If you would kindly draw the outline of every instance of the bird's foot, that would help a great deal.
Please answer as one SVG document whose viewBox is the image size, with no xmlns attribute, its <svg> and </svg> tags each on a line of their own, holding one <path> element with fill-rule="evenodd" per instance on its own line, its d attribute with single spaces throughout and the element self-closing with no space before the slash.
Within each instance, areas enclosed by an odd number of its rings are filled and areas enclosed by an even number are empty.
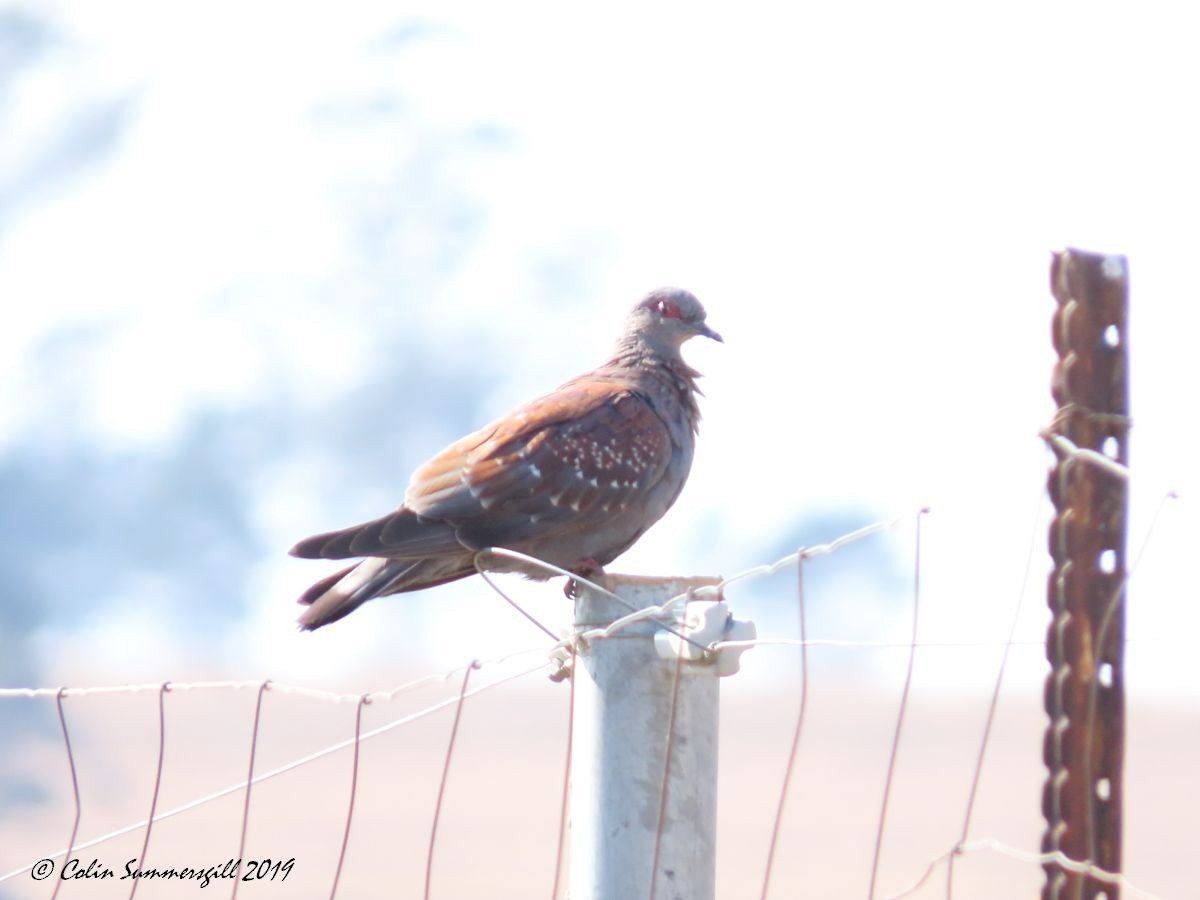
<svg viewBox="0 0 1200 900">
<path fill-rule="evenodd" d="M 578 561 L 570 567 L 570 571 L 581 578 L 594 582 L 598 577 L 603 576 L 604 572 L 600 563 L 593 558 L 589 557 Z M 569 578 L 563 592 L 567 598 L 572 600 L 576 600 L 582 588 L 575 578 Z"/>
</svg>

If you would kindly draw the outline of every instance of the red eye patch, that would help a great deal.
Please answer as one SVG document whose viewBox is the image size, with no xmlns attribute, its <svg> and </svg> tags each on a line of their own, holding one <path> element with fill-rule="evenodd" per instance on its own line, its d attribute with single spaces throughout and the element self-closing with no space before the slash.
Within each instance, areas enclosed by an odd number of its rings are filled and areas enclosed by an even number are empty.
<svg viewBox="0 0 1200 900">
<path fill-rule="evenodd" d="M 677 304 L 673 301 L 666 299 L 661 299 L 655 303 L 654 308 L 659 314 L 665 317 L 679 319 L 681 318 L 681 312 Z"/>
</svg>

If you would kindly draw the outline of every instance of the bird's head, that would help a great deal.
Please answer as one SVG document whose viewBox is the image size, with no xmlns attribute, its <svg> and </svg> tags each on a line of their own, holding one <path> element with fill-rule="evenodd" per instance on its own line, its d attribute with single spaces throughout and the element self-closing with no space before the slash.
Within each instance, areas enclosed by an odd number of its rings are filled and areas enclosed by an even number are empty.
<svg viewBox="0 0 1200 900">
<path fill-rule="evenodd" d="M 692 337 L 704 336 L 723 343 L 723 338 L 706 324 L 706 311 L 696 297 L 688 291 L 676 288 L 660 288 L 650 293 L 636 304 L 626 319 L 623 342 L 635 342 L 665 356 L 677 356 L 683 343 Z"/>
</svg>

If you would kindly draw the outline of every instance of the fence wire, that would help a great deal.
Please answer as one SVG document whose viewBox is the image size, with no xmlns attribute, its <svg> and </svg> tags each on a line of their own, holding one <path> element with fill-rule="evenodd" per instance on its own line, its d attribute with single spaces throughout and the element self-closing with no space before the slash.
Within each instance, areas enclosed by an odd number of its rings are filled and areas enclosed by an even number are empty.
<svg viewBox="0 0 1200 900">
<path fill-rule="evenodd" d="M 811 639 L 807 632 L 803 570 L 808 559 L 834 553 L 852 543 L 893 530 L 913 517 L 905 516 L 872 524 L 825 544 L 803 548 L 772 563 L 756 566 L 712 585 L 699 587 L 657 606 L 631 612 L 607 626 L 562 636 L 529 614 L 486 575 L 485 564 L 503 560 L 576 579 L 602 594 L 626 603 L 600 585 L 522 554 L 496 549 L 482 552 L 476 560 L 490 587 L 545 633 L 550 643 L 428 675 L 390 689 L 354 695 L 267 680 L 179 682 L 82 687 L 0 689 L 0 699 L 55 699 L 70 776 L 75 813 L 66 847 L 43 856 L 55 860 L 145 828 L 139 861 L 146 859 L 154 824 L 238 791 L 244 791 L 239 830 L 239 860 L 244 852 L 253 786 L 351 746 L 354 750 L 340 853 L 329 896 L 337 895 L 354 817 L 360 743 L 453 706 L 455 711 L 432 820 L 425 872 L 424 897 L 430 898 L 439 819 L 451 771 L 450 766 L 466 699 L 541 671 L 556 679 L 568 676 L 573 699 L 575 658 L 590 642 L 609 639 L 634 624 L 650 621 L 694 645 L 679 617 L 688 600 L 722 597 L 729 586 L 795 566 L 800 632 L 798 638 L 776 637 L 742 641 L 716 641 L 699 647 L 708 658 L 724 649 L 757 646 L 789 646 L 801 649 L 798 709 L 773 818 L 759 897 L 766 900 L 770 891 L 772 870 L 807 711 L 809 674 L 808 647 L 908 648 L 909 657 L 881 802 L 867 898 L 873 900 L 887 821 L 887 805 L 895 774 L 916 651 L 925 647 L 1000 647 L 1003 653 L 991 696 L 960 838 L 951 849 L 932 860 L 911 886 L 886 898 L 898 900 L 920 891 L 944 864 L 947 870 L 947 897 L 953 897 L 953 864 L 959 856 L 987 851 L 1038 866 L 1048 862 L 1120 887 L 1137 896 L 1158 900 L 1155 895 L 1130 883 L 1122 874 L 1103 871 L 1086 860 L 1070 859 L 1060 853 L 1033 853 L 1013 848 L 993 838 L 968 839 L 975 800 L 1005 672 L 1008 650 L 1015 645 L 1041 643 L 1015 640 L 1016 622 L 1033 558 L 1032 545 L 1007 640 L 960 642 L 919 641 L 917 628 L 920 597 L 920 518 L 927 510 L 918 513 L 911 638 L 906 642 Z M 150 809 L 145 819 L 77 843 L 82 808 L 77 767 L 64 702 L 105 694 L 152 692 L 158 692 L 159 749 Z M 162 778 L 167 727 L 166 695 L 191 691 L 257 691 L 246 779 L 162 812 L 157 809 Z M 255 773 L 264 696 L 270 692 L 333 704 L 356 704 L 353 736 L 265 772 Z M 386 703 L 423 685 L 447 681 L 457 675 L 463 677 L 457 695 L 365 732 L 361 716 L 366 705 Z M 564 845 L 569 816 L 570 754 L 574 731 L 573 703 L 567 717 L 567 758 L 563 776 L 551 898 L 558 898 L 562 882 Z M 546 660 L 476 687 L 468 687 L 472 672 L 528 655 L 544 655 Z M 1060 445 L 1059 451 L 1075 453 L 1083 461 L 1110 469 L 1111 459 Z M 1132 576 L 1159 520 L 1160 503 L 1126 581 Z M 33 864 L 0 874 L 0 884 L 32 871 Z M 668 773 L 664 772 L 658 805 L 660 836 Z M 668 724 L 668 748 L 664 768 L 670 765 L 670 742 L 674 729 L 674 711 Z M 682 664 L 682 654 L 676 659 L 676 687 Z M 231 896 L 236 898 L 239 880 L 235 877 Z M 56 879 L 53 896 L 57 895 L 62 879 Z M 134 879 L 131 899 L 139 881 Z"/>
</svg>

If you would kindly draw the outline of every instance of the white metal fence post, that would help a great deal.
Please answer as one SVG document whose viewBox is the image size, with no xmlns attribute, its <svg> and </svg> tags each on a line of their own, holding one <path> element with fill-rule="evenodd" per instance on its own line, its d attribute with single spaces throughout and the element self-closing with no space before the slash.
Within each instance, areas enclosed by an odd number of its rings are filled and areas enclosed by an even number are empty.
<svg viewBox="0 0 1200 900">
<path fill-rule="evenodd" d="M 710 900 L 714 897 L 718 719 L 718 671 L 713 663 L 664 659 L 656 650 L 653 635 L 660 628 L 645 620 L 580 648 L 577 658 L 571 783 L 570 900 Z M 648 578 L 608 574 L 598 582 L 638 609 L 658 605 L 693 588 L 718 583 L 714 578 Z M 583 588 L 576 601 L 576 632 L 607 624 L 628 613 L 630 609 L 599 593 Z M 668 771 L 665 799 L 662 793 L 663 771 Z M 665 764 L 670 730 L 670 765 Z M 657 868 L 650 883 L 657 845 Z"/>
</svg>

